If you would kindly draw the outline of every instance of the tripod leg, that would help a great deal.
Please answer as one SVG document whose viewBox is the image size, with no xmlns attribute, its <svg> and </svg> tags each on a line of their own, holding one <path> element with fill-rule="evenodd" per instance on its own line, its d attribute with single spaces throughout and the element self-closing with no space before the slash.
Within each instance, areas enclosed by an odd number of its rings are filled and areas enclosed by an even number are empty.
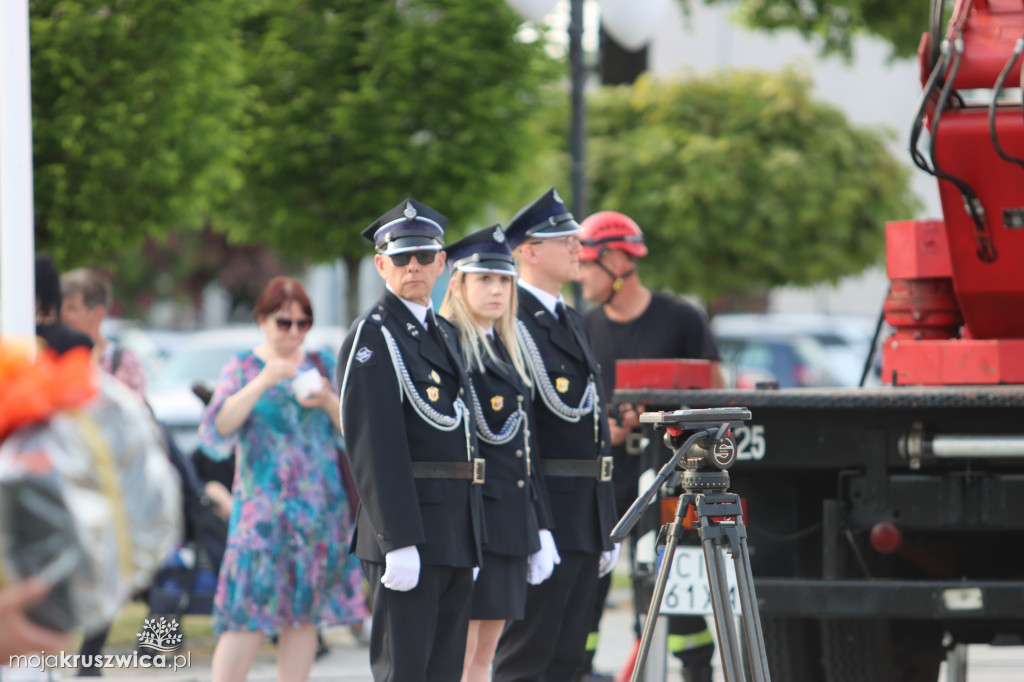
<svg viewBox="0 0 1024 682">
<path fill-rule="evenodd" d="M 656 625 L 665 588 L 678 542 L 678 523 L 668 525 L 668 536 L 665 549 L 656 579 L 654 590 L 642 633 L 640 647 L 631 678 L 631 682 L 640 682 L 649 651 L 653 633 Z"/>
<path fill-rule="evenodd" d="M 746 540 L 746 533 L 741 517 L 737 517 L 735 532 L 737 537 L 733 554 L 742 613 L 742 621 L 745 639 L 748 643 L 748 658 L 754 682 L 770 682 L 770 678 L 762 629 L 760 624 L 759 611 L 755 597 L 754 587 Z"/>
<path fill-rule="evenodd" d="M 726 682 L 742 682 L 742 661 L 739 655 L 739 640 L 731 604 L 727 596 L 729 592 L 726 567 L 714 535 L 705 538 L 705 527 L 701 528 L 703 552 L 708 575 L 712 606 L 725 678 Z"/>
</svg>

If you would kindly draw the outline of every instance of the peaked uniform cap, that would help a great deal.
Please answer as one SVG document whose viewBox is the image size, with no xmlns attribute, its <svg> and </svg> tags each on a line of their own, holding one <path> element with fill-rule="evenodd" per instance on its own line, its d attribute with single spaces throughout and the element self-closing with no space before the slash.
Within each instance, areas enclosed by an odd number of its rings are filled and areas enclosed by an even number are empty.
<svg viewBox="0 0 1024 682">
<path fill-rule="evenodd" d="M 514 249 L 529 238 L 538 239 L 559 238 L 575 234 L 580 231 L 580 227 L 554 187 L 542 196 L 519 211 L 509 222 L 505 229 L 510 249 Z"/>
<path fill-rule="evenodd" d="M 389 256 L 405 252 L 428 250 L 439 251 L 443 245 L 444 231 L 448 221 L 446 217 L 423 203 L 411 198 L 407 198 L 362 231 L 362 236 L 374 244 L 378 253 Z"/>
<path fill-rule="evenodd" d="M 504 232 L 499 224 L 472 233 L 458 241 L 447 246 L 444 250 L 446 254 L 446 263 L 450 272 L 459 271 L 473 273 L 487 273 L 516 276 L 515 263 Z"/>
</svg>

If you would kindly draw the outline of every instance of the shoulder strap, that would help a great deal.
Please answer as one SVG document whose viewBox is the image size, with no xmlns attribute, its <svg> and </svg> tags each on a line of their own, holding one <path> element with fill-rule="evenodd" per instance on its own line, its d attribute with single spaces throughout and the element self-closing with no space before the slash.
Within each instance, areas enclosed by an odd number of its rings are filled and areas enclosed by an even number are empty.
<svg viewBox="0 0 1024 682">
<path fill-rule="evenodd" d="M 309 354 L 310 361 L 324 378 L 331 379 L 328 375 L 322 358 L 319 352 L 313 352 Z"/>
</svg>

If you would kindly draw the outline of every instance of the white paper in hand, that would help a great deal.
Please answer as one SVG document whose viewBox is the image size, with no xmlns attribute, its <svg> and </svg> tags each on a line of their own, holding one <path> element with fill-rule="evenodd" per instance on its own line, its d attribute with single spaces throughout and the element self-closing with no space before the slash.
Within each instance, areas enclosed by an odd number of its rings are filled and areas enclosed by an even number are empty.
<svg viewBox="0 0 1024 682">
<path fill-rule="evenodd" d="M 306 398 L 310 396 L 322 387 L 321 375 L 317 369 L 309 369 L 297 375 L 292 381 L 292 387 L 296 396 Z"/>
</svg>

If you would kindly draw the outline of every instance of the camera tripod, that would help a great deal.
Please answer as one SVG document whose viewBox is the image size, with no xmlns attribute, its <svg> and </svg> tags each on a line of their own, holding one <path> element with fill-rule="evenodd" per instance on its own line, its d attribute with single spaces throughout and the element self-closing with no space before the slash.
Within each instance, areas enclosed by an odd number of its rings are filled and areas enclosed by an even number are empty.
<svg viewBox="0 0 1024 682">
<path fill-rule="evenodd" d="M 663 595 L 677 546 L 683 534 L 685 519 L 690 508 L 694 508 L 707 572 L 720 655 L 726 682 L 744 682 L 745 676 L 739 636 L 728 597 L 727 565 L 721 550 L 729 551 L 735 566 L 743 635 L 747 646 L 747 661 L 753 682 L 771 682 L 750 565 L 739 495 L 727 492 L 731 481 L 727 469 L 735 462 L 735 449 L 727 436 L 730 428 L 741 426 L 751 415 L 746 408 L 715 408 L 711 409 L 643 413 L 639 421 L 666 429 L 665 442 L 675 453 L 659 472 L 651 486 L 637 499 L 612 531 L 611 540 L 620 541 L 626 537 L 664 482 L 679 469 L 679 483 L 684 492 L 680 495 L 673 522 L 663 527 L 661 535 L 666 542 L 632 675 L 631 682 L 639 682 L 645 666 Z M 695 456 L 686 455 L 696 444 L 708 449 Z M 708 464 L 718 470 L 703 471 Z"/>
</svg>

